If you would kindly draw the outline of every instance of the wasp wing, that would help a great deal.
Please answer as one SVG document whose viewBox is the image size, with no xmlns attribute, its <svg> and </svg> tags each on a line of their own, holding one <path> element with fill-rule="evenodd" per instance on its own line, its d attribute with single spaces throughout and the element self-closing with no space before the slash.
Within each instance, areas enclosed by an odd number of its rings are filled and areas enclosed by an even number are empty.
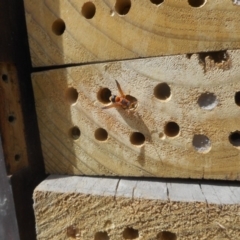
<svg viewBox="0 0 240 240">
<path fill-rule="evenodd" d="M 121 97 L 125 98 L 125 95 L 122 90 L 120 85 L 117 80 L 115 80 L 116 82 L 117 87 L 119 92 L 121 96 Z"/>
</svg>

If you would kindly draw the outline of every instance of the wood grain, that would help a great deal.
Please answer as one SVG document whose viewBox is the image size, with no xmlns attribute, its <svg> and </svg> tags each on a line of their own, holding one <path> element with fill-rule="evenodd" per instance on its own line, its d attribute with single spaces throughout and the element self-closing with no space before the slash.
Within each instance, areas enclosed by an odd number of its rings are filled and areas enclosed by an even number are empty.
<svg viewBox="0 0 240 240">
<path fill-rule="evenodd" d="M 33 66 L 44 66 L 75 63 L 91 62 L 111 60 L 128 59 L 154 56 L 167 55 L 240 48 L 240 28 L 237 26 L 240 21 L 240 8 L 230 0 L 212 1 L 204 1 L 203 6 L 197 7 L 190 6 L 187 0 L 175 1 L 177 0 L 165 0 L 159 5 L 154 4 L 149 0 L 104 0 L 93 0 L 90 3 L 84 0 L 42 0 L 37 1 L 31 0 L 24 0 L 26 19 L 32 62 Z M 123 2 L 130 2 L 131 6 L 128 12 L 124 15 L 118 15 L 118 6 L 127 8 Z M 63 22 L 56 21 L 60 18 Z M 196 3 L 202 1 L 191 1 Z"/>
<path fill-rule="evenodd" d="M 239 101 L 239 97 L 235 100 L 235 94 L 240 91 L 240 58 L 239 51 L 228 51 L 231 70 L 224 70 L 219 67 L 219 63 L 206 72 L 203 65 L 199 63 L 198 55 L 194 54 L 189 59 L 184 55 L 90 65 L 54 70 L 33 74 L 32 79 L 42 146 L 47 173 L 99 175 L 138 176 L 219 179 L 240 180 L 239 121 L 240 109 L 234 100 Z M 99 101 L 98 95 L 99 89 L 108 88 L 114 94 L 118 94 L 115 79 L 119 82 L 125 94 L 130 94 L 138 99 L 139 106 L 135 113 L 129 113 L 121 107 L 117 108 L 101 109 L 106 105 Z M 170 97 L 166 101 L 158 99 L 154 96 L 154 88 L 161 83 L 166 83 L 170 88 Z M 142 139 L 137 136 L 132 143 L 130 138 L 134 132 L 144 134 L 145 140 L 142 145 L 135 145 Z M 179 132 L 173 132 L 177 129 L 173 126 L 167 127 L 169 122 L 175 122 L 179 127 Z M 104 134 L 97 132 L 99 128 L 105 130 L 108 134 L 104 142 Z M 79 128 L 79 133 L 76 129 L 72 132 L 73 127 Z M 207 61 L 214 62 L 207 57 Z"/>
<path fill-rule="evenodd" d="M 240 218 L 239 214 L 240 208 L 240 193 L 237 186 L 217 185 L 202 184 L 194 183 L 190 184 L 182 183 L 120 179 L 111 179 L 87 177 L 65 176 L 51 175 L 37 187 L 34 192 L 34 208 L 36 220 L 37 239 L 54 239 L 103 240 L 116 239 L 114 240 L 133 239 L 171 240 L 182 239 L 186 240 L 195 239 L 211 239 L 215 240 L 220 239 L 238 239 L 240 232 L 239 226 L 240 222 Z"/>
<path fill-rule="evenodd" d="M 0 97 L 0 115 L 1 119 L 0 124 L 0 128 L 3 148 L 6 164 L 8 174 L 13 174 L 27 166 L 28 166 L 27 157 L 26 144 L 24 132 L 24 128 L 23 117 L 20 99 L 19 85 L 18 80 L 17 71 L 14 64 L 8 63 L 0 63 L 0 88 L 1 92 Z"/>
</svg>

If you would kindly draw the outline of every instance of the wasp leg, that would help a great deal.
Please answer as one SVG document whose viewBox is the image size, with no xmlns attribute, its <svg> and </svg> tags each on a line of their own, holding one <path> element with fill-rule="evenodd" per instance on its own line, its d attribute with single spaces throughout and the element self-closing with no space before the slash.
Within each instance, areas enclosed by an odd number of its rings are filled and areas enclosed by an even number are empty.
<svg viewBox="0 0 240 240">
<path fill-rule="evenodd" d="M 120 85 L 117 80 L 115 80 L 117 85 L 117 87 L 121 96 L 121 97 L 125 98 L 125 95 L 122 90 Z"/>
<path fill-rule="evenodd" d="M 111 103 L 111 104 L 101 108 L 102 109 L 107 109 L 115 107 L 114 108 L 121 106 L 119 104 L 115 103 Z"/>
</svg>

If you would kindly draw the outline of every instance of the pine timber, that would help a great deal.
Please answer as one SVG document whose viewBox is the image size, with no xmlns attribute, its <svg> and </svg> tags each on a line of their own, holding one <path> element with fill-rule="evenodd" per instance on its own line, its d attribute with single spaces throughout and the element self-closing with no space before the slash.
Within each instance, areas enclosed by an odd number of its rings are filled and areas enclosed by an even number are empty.
<svg viewBox="0 0 240 240">
<path fill-rule="evenodd" d="M 202 240 L 206 239 L 217 240 L 238 239 L 240 235 L 240 190 L 237 186 L 203 184 L 193 183 L 194 184 L 158 181 L 96 178 L 92 177 L 64 176 L 51 175 L 36 188 L 33 196 L 36 221 L 37 240 L 46 239 L 111 240 L 137 239 L 152 240 L 178 240 L 182 239 L 186 240 L 195 239 Z"/>
<path fill-rule="evenodd" d="M 32 80 L 42 147 L 47 173 L 57 174 L 127 176 L 219 179 L 240 180 L 240 136 L 239 132 L 240 128 L 239 120 L 240 114 L 240 80 L 240 51 L 227 51 L 225 59 L 213 61 L 212 56 L 205 56 L 203 64 L 200 60 L 201 56 L 194 54 L 190 57 L 185 55 L 161 57 L 138 60 L 121 61 L 112 63 L 94 64 L 41 72 L 32 74 Z M 120 107 L 116 108 L 101 109 L 108 104 L 102 103 L 104 92 L 102 89 L 107 88 L 114 94 L 119 94 L 115 81 L 119 82 L 125 94 L 130 94 L 138 100 L 139 105 L 135 113 L 129 113 Z M 165 83 L 165 88 L 156 91 L 156 97 L 153 89 L 161 83 Z M 169 93 L 169 99 L 157 99 L 165 96 Z M 140 137 L 132 133 L 140 133 Z"/>
<path fill-rule="evenodd" d="M 240 20 L 240 7 L 235 4 L 230 0 L 213 1 L 195 0 L 167 0 L 163 1 L 153 0 L 104 0 L 94 0 L 90 1 L 80 0 L 41 0 L 37 1 L 33 0 L 24 0 L 26 18 L 32 63 L 34 67 L 41 66 L 58 65 L 76 63 L 126 59 L 144 57 L 178 54 L 240 48 L 240 28 L 238 27 Z M 195 7 L 188 3 L 192 1 Z M 160 3 L 155 5 L 151 2 Z"/>
</svg>

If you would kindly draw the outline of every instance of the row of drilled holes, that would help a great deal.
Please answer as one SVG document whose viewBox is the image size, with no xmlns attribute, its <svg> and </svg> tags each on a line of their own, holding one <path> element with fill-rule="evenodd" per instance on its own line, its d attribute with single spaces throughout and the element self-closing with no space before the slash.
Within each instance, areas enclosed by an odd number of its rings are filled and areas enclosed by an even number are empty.
<svg viewBox="0 0 240 240">
<path fill-rule="evenodd" d="M 9 115 L 8 118 L 8 122 L 12 124 L 16 121 L 16 117 L 13 115 Z M 2 77 L 2 81 L 5 81 L 3 82 L 8 83 L 8 75 L 6 74 L 2 74 L 1 79 Z M 21 155 L 19 154 L 15 154 L 14 156 L 14 160 L 17 161 L 19 161 L 21 159 Z"/>
<path fill-rule="evenodd" d="M 131 0 L 117 0 L 115 6 L 115 11 L 120 15 L 126 15 L 129 11 L 131 7 Z M 81 14 L 87 19 L 92 19 L 94 16 L 96 12 L 96 8 L 93 2 L 90 1 L 83 4 L 82 8 Z M 66 28 L 65 22 L 61 19 L 60 18 L 56 20 L 55 20 L 52 25 L 52 31 L 57 35 L 62 35 L 64 32 Z M 189 5 L 192 7 L 200 7 L 204 5 L 206 1 L 204 0 L 188 0 Z M 151 0 L 149 1 L 158 6 L 164 2 L 164 0 Z"/>
<path fill-rule="evenodd" d="M 123 239 L 133 240 L 135 239 L 139 239 L 139 231 L 134 229 L 135 228 L 126 228 L 123 232 Z M 156 240 L 177 240 L 177 235 L 168 231 L 163 231 L 156 235 Z M 97 232 L 95 235 L 94 240 L 110 240 L 110 239 L 106 231 L 102 232 Z"/>
<path fill-rule="evenodd" d="M 193 137 L 192 144 L 195 150 L 200 153 L 208 153 L 211 149 L 211 143 L 210 139 L 206 136 L 202 134 L 195 134 Z M 216 107 L 218 102 L 215 95 L 212 93 L 203 93 L 198 99 L 198 105 L 203 109 L 207 110 L 211 110 Z M 174 138 L 180 135 L 180 129 L 179 125 L 175 122 L 167 122 L 164 128 L 164 133 L 160 133 L 159 136 L 160 139 L 165 139 L 166 136 L 170 138 Z M 154 89 L 154 96 L 159 99 L 163 101 L 168 101 L 171 96 L 171 90 L 169 86 L 165 83 L 159 83 Z M 135 132 L 130 135 L 130 141 L 133 145 L 138 146 L 142 146 L 145 141 L 145 136 L 139 132 Z M 111 95 L 111 91 L 107 88 L 101 88 L 97 94 L 97 97 L 99 101 L 105 104 L 109 103 L 109 98 Z M 240 148 L 240 131 L 236 131 L 229 134 L 229 141 L 234 147 Z M 75 104 L 78 98 L 78 92 L 73 88 L 69 88 L 66 95 L 69 103 L 71 104 Z M 106 141 L 108 138 L 108 133 L 104 128 L 100 128 L 95 131 L 95 138 L 99 141 Z M 80 132 L 79 128 L 75 126 L 70 130 L 70 134 L 75 141 L 80 137 Z M 240 92 L 235 92 L 235 103 L 240 107 Z"/>
</svg>

